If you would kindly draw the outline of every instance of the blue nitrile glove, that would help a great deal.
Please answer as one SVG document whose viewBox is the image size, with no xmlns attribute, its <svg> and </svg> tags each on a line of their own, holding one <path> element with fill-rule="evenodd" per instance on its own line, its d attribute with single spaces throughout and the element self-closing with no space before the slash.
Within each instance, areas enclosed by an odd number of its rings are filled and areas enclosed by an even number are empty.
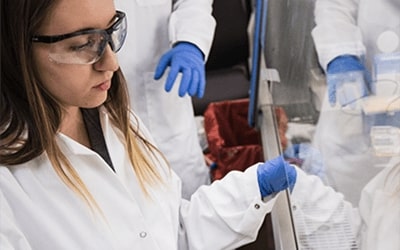
<svg viewBox="0 0 400 250">
<path fill-rule="evenodd" d="M 257 170 L 258 182 L 261 194 L 263 198 L 276 192 L 278 192 L 288 188 L 292 190 L 296 181 L 297 173 L 294 167 L 288 163 L 284 160 L 283 156 L 280 156 L 259 165 Z"/>
<path fill-rule="evenodd" d="M 339 56 L 334 59 L 328 64 L 327 71 L 327 78 L 329 101 L 332 106 L 338 101 L 342 106 L 352 103 L 357 100 L 369 94 L 369 88 L 367 87 L 367 83 L 370 82 L 370 77 L 365 67 L 361 62 L 356 56 L 348 55 L 342 55 L 344 56 Z"/>
<path fill-rule="evenodd" d="M 203 97 L 205 89 L 205 67 L 204 56 L 198 47 L 191 43 L 185 42 L 181 42 L 177 44 L 170 50 L 162 56 L 156 68 L 154 79 L 159 80 L 162 76 L 169 65 L 170 69 L 165 85 L 165 89 L 168 93 L 172 88 L 174 83 L 179 72 L 183 73 L 179 89 L 179 96 L 183 97 L 187 93 L 191 96 L 197 95 L 199 98 Z"/>
</svg>

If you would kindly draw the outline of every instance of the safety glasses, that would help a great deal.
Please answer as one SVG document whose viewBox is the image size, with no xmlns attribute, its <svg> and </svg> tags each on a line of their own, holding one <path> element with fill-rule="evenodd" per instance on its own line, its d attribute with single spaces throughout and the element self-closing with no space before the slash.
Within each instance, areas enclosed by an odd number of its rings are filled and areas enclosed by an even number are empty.
<svg viewBox="0 0 400 250">
<path fill-rule="evenodd" d="M 125 40 L 127 32 L 127 23 L 124 12 L 116 11 L 115 22 L 108 28 L 104 30 L 100 29 L 91 29 L 79 31 L 61 35 L 49 36 L 32 36 L 32 42 L 49 43 L 49 59 L 57 63 L 72 64 L 92 64 L 98 61 L 102 56 L 108 43 L 115 53 L 120 50 Z"/>
</svg>

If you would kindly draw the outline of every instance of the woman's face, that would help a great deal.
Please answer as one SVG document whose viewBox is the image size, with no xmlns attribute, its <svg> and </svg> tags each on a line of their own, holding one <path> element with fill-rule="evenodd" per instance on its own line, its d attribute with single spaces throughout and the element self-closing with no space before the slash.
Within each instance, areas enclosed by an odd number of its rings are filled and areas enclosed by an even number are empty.
<svg viewBox="0 0 400 250">
<path fill-rule="evenodd" d="M 66 109 L 77 107 L 92 108 L 100 105 L 107 99 L 107 92 L 111 85 L 111 79 L 114 73 L 119 67 L 116 56 L 108 44 L 101 59 L 93 64 L 71 64 L 59 63 L 49 59 L 49 51 L 51 44 L 41 43 L 33 43 L 34 61 L 40 75 L 40 79 L 43 85 L 51 95 L 53 95 Z M 115 20 L 116 11 L 112 0 L 60 0 L 43 24 L 37 34 L 49 36 L 66 34 L 80 30 L 89 29 L 107 29 Z"/>
</svg>

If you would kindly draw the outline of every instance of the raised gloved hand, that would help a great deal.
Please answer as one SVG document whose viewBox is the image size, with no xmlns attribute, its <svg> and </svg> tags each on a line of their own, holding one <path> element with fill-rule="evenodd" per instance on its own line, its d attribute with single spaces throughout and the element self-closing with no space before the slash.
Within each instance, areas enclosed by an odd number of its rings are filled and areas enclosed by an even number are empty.
<svg viewBox="0 0 400 250">
<path fill-rule="evenodd" d="M 328 87 L 329 102 L 333 105 L 338 101 L 340 105 L 344 106 L 350 104 L 359 99 L 369 94 L 369 89 L 367 83 L 370 82 L 370 77 L 365 67 L 361 62 L 356 56 L 346 55 L 335 57 L 328 65 L 326 74 Z"/>
<path fill-rule="evenodd" d="M 172 88 L 174 83 L 179 72 L 182 73 L 182 76 L 179 89 L 179 96 L 183 97 L 187 93 L 191 96 L 197 95 L 199 98 L 203 97 L 205 89 L 205 67 L 204 56 L 198 47 L 193 44 L 186 42 L 181 42 L 177 44 L 170 50 L 162 56 L 156 68 L 154 79 L 159 80 L 169 65 L 170 69 L 165 85 L 165 89 L 168 93 Z"/>
<path fill-rule="evenodd" d="M 274 193 L 284 190 L 284 189 L 289 188 L 292 190 L 296 181 L 297 173 L 294 167 L 287 163 L 282 156 L 280 156 L 259 165 L 257 170 L 258 182 L 261 194 L 263 198 Z"/>
</svg>

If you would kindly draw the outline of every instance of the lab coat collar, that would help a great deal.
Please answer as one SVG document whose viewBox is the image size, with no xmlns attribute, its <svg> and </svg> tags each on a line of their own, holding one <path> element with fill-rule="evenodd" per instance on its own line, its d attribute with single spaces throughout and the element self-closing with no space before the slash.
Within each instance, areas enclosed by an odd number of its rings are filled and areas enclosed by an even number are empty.
<svg viewBox="0 0 400 250">
<path fill-rule="evenodd" d="M 94 151 L 87 147 L 77 142 L 68 136 L 60 132 L 59 132 L 56 139 L 58 143 L 63 150 L 65 150 L 70 153 L 76 155 L 91 155 L 96 154 Z M 99 109 L 100 121 L 103 133 L 106 141 L 107 147 L 110 151 L 110 144 L 109 146 L 110 136 L 111 138 L 110 133 L 114 132 L 112 128 L 110 126 L 108 114 L 106 110 L 102 105 Z"/>
<path fill-rule="evenodd" d="M 83 145 L 77 142 L 68 136 L 62 133 L 58 133 L 56 139 L 59 146 L 61 147 L 62 151 L 77 155 L 91 155 L 95 153 L 90 149 Z"/>
</svg>

